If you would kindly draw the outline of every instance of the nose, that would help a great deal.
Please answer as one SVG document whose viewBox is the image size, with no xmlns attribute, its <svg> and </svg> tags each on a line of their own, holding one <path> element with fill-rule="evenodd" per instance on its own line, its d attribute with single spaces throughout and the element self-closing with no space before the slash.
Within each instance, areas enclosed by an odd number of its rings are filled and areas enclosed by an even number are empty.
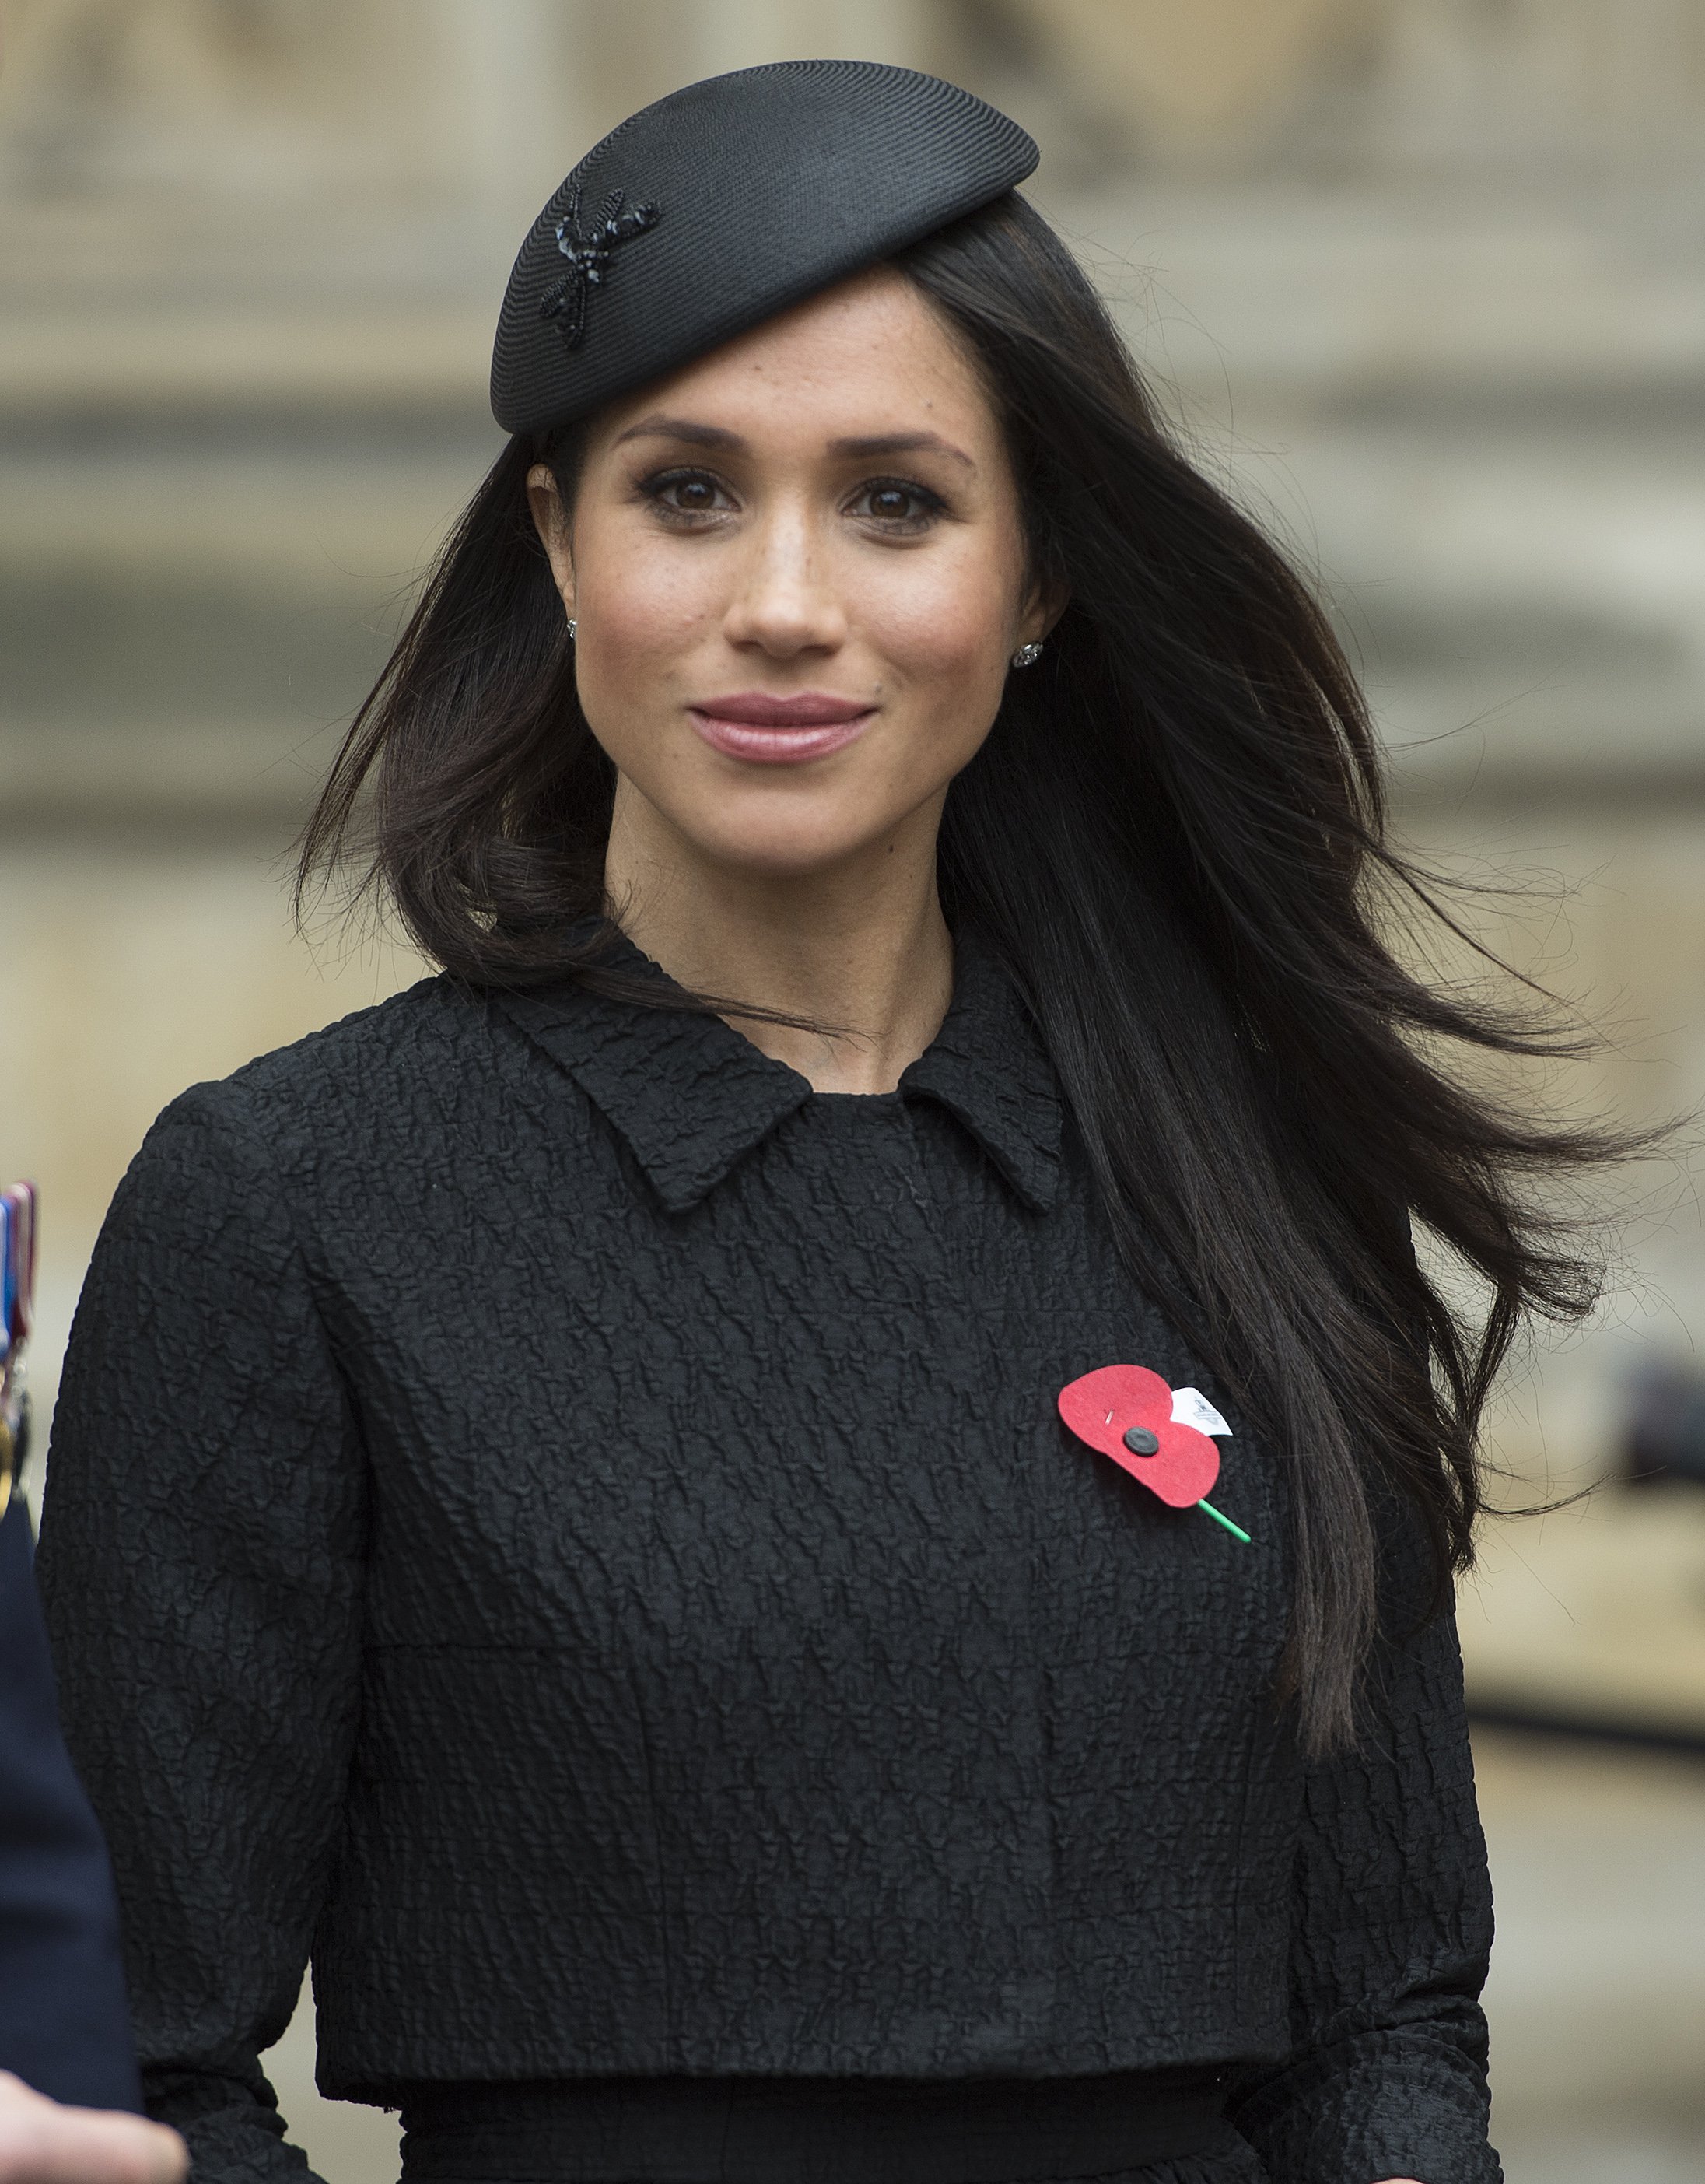
<svg viewBox="0 0 1705 2184">
<path fill-rule="evenodd" d="M 784 506 L 775 509 L 753 525 L 742 542 L 737 583 L 724 618 L 724 637 L 735 647 L 757 649 L 784 660 L 809 652 L 832 653 L 845 642 L 849 630 L 845 610 L 831 583 L 825 554 L 808 510 Z"/>
</svg>

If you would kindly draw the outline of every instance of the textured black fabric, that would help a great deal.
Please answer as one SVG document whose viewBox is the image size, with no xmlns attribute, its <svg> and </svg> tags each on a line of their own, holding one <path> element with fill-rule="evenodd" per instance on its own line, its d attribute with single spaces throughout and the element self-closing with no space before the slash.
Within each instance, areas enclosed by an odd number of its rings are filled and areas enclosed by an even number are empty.
<svg viewBox="0 0 1705 2184">
<path fill-rule="evenodd" d="M 1236 2153 L 1237 2140 L 1225 2117 L 1224 2070 L 1125 2072 L 1068 2078 L 908 2080 L 858 2078 L 660 2077 L 403 2089 L 403 2184 L 483 2184 L 525 2177 L 542 2184 L 617 2184 L 634 2177 L 696 2184 L 1049 2184 L 1063 2176 L 1097 2177 L 1180 2159 Z"/>
<path fill-rule="evenodd" d="M 491 387 L 492 412 L 510 432 L 565 422 L 678 367 L 796 302 L 989 202 L 1034 170 L 1038 148 L 1014 122 L 958 87 L 910 70 L 848 59 L 779 62 L 691 84 L 630 117 L 583 158 L 538 215 L 514 263 L 497 329 Z M 618 237 L 603 256 L 583 255 L 603 218 L 613 219 Z M 563 250 L 581 238 L 580 270 Z"/>
<path fill-rule="evenodd" d="M 1232 2114 L 1275 2177 L 1304 2184 L 1486 2184 L 1482 1980 L 1491 1918 L 1451 1620 L 1382 1649 L 1364 1747 L 1311 1767 L 1269 1696 L 1286 1617 L 1284 1465 L 1119 1268 L 1045 1056 L 1005 975 L 966 933 L 946 1023 L 891 1095 L 823 1095 L 722 1022 L 560 992 L 482 1001 L 436 979 L 173 1103 L 115 1196 L 78 1311 L 56 1421 L 41 1563 L 73 1749 L 108 1833 L 125 1916 L 140 2044 L 154 2103 L 190 2132 L 206 2176 L 280 2176 L 291 2165 L 254 2058 L 282 2029 L 312 1944 L 325 2089 L 369 2098 L 406 2081 L 679 2073 L 1017 2077 L 1239 2061 Z M 1161 1502 L 1060 1427 L 1054 1397 L 1066 1379 L 1119 1359 L 1202 1388 L 1235 1428 L 1214 1498 L 1255 1543 Z M 1258 2176 L 1241 2150 L 1213 2175 Z"/>
</svg>

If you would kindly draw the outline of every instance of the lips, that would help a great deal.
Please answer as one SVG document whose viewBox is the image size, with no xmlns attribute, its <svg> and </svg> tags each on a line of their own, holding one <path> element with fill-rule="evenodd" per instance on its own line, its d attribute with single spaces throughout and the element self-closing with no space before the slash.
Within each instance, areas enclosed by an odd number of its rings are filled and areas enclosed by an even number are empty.
<svg viewBox="0 0 1705 2184">
<path fill-rule="evenodd" d="M 703 739 L 727 755 L 762 763 L 797 763 L 841 748 L 858 738 L 875 715 L 875 707 L 827 693 L 808 692 L 786 696 L 750 691 L 704 701 L 688 709 L 690 720 Z"/>
</svg>

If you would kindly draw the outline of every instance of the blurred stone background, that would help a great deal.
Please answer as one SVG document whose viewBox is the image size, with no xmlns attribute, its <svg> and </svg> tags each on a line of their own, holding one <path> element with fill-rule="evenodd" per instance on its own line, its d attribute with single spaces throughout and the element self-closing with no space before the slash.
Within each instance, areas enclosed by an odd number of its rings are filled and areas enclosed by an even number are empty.
<svg viewBox="0 0 1705 2184">
<path fill-rule="evenodd" d="M 288 843 L 436 541 L 498 446 L 482 394 L 491 325 L 519 234 L 579 151 L 636 104 L 701 74 L 798 53 L 853 53 L 935 68 L 994 97 L 1034 129 L 1045 155 L 1031 192 L 1084 253 L 1201 458 L 1282 533 L 1328 594 L 1367 676 L 1394 756 L 1402 831 L 1455 870 L 1527 888 L 1477 912 L 1497 942 L 1582 1004 L 1615 1039 L 1614 1057 L 1534 1091 L 1650 1118 L 1705 1096 L 1705 0 L 0 0 L 0 1008 L 8 1060 L 0 1167 L 43 1185 L 46 1253 L 36 1387 L 46 1396 L 105 1201 L 153 1114 L 175 1091 L 384 994 L 419 967 L 383 935 L 292 932 L 282 886 Z M 1497 1532 L 1461 1601 L 1502 1931 L 1491 1994 L 1498 2135 L 1513 2184 L 1705 2177 L 1705 1486 L 1679 1477 Z M 1591 1333 L 1524 1362 L 1497 1422 L 1513 1498 L 1617 1473 L 1638 1414 L 1646 1449 L 1685 1470 L 1705 1441 L 1694 1355 L 1705 1284 L 1694 1153 L 1630 1176 L 1617 1290 Z M 334 2184 L 395 2176 L 393 2120 L 314 2099 L 308 2012 L 273 2058 L 295 2133 Z"/>
</svg>

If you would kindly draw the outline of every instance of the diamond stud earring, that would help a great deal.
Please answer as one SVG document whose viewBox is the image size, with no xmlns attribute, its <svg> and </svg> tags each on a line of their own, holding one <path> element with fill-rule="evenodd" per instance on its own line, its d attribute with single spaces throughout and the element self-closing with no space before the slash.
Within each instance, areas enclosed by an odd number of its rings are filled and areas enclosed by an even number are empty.
<svg viewBox="0 0 1705 2184">
<path fill-rule="evenodd" d="M 1038 642 L 1026 643 L 1018 649 L 1012 656 L 1010 665 L 1014 669 L 1025 668 L 1033 664 L 1041 655 L 1042 645 Z"/>
<path fill-rule="evenodd" d="M 570 617 L 567 621 L 566 626 L 569 640 L 572 643 L 575 641 L 577 630 L 577 623 L 575 618 Z"/>
</svg>

